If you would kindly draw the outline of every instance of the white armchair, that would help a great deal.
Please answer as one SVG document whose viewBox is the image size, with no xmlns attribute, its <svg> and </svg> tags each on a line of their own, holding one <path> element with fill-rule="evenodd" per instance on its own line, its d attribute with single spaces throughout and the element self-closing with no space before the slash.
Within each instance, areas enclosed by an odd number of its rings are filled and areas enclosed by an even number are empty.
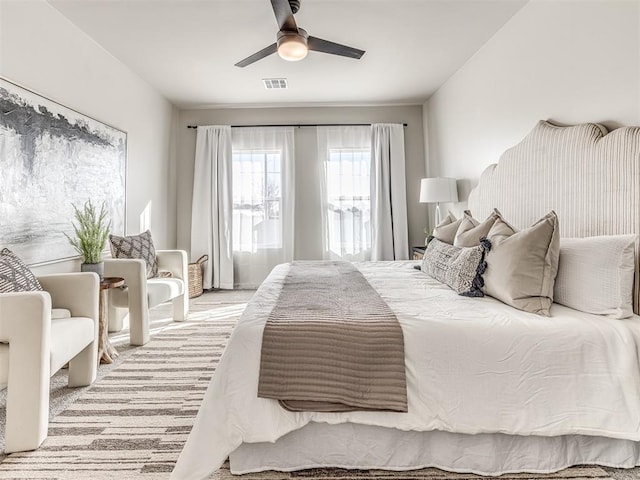
<svg viewBox="0 0 640 480">
<path fill-rule="evenodd" d="M 0 294 L 0 384 L 7 387 L 5 442 L 5 453 L 37 449 L 47 436 L 49 408 L 49 378 L 64 365 L 69 363 L 69 387 L 89 386 L 95 380 L 97 371 L 99 278 L 95 273 L 74 273 L 41 276 L 37 278 L 45 291 Z"/>
<path fill-rule="evenodd" d="M 187 256 L 186 252 L 182 250 L 157 250 L 156 254 L 159 270 L 170 271 L 173 276 L 168 278 L 146 278 L 146 266 L 144 260 L 138 259 L 105 259 L 104 275 L 108 277 L 121 277 L 125 279 L 126 287 L 109 291 L 109 307 L 108 314 L 109 332 L 116 332 L 122 330 L 125 316 L 129 314 L 130 338 L 130 345 L 143 345 L 148 342 L 150 337 L 149 316 L 149 309 L 172 299 L 173 305 L 173 321 L 184 321 L 188 313 L 189 303 L 187 281 L 188 277 Z"/>
</svg>

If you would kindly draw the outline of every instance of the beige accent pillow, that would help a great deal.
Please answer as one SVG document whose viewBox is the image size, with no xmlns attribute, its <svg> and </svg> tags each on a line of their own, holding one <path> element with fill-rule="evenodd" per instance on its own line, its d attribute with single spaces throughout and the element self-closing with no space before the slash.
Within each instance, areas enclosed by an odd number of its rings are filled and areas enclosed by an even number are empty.
<svg viewBox="0 0 640 480">
<path fill-rule="evenodd" d="M 459 227 L 455 235 L 453 245 L 460 247 L 474 247 L 480 245 L 480 239 L 487 236 L 491 228 L 494 224 L 497 218 L 501 216 L 497 209 L 493 209 L 495 210 L 481 223 L 474 219 L 469 211 L 465 211 Z"/>
<path fill-rule="evenodd" d="M 449 211 L 447 215 L 433 230 L 432 236 L 445 243 L 452 245 L 457 231 L 462 221 L 462 218 L 457 220 L 454 215 Z"/>
<path fill-rule="evenodd" d="M 549 316 L 550 307 L 553 300 L 554 284 L 558 268 L 560 245 L 558 221 L 556 213 L 552 211 L 530 227 L 519 231 L 507 223 L 502 217 L 498 217 L 487 236 L 490 246 L 486 256 L 487 267 L 484 273 L 484 293 L 518 309 L 544 316 Z"/>
</svg>

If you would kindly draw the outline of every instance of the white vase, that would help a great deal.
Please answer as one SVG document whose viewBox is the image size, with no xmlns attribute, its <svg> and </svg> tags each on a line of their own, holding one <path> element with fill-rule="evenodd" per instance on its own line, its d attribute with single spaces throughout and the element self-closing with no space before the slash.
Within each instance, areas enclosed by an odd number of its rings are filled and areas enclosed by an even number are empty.
<svg viewBox="0 0 640 480">
<path fill-rule="evenodd" d="M 104 277 L 104 261 L 99 263 L 92 264 L 88 263 L 82 263 L 81 266 L 81 272 L 94 272 L 98 274 L 101 281 Z"/>
</svg>

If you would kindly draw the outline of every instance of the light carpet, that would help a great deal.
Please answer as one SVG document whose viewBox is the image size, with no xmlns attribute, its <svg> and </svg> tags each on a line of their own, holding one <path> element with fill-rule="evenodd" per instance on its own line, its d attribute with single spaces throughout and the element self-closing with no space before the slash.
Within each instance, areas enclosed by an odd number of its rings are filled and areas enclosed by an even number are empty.
<svg viewBox="0 0 640 480">
<path fill-rule="evenodd" d="M 60 372 L 52 379 L 52 403 L 49 436 L 38 451 L 7 455 L 0 464 L 0 478 L 25 479 L 162 479 L 167 480 L 191 428 L 206 389 L 231 332 L 251 292 L 213 292 L 193 300 L 188 321 L 181 323 L 170 322 L 170 308 L 162 307 L 152 312 L 153 339 L 143 347 L 117 346 L 123 354 L 113 366 L 101 366 L 98 380 L 93 386 L 81 389 L 69 389 L 62 386 L 66 379 L 66 372 Z M 239 478 L 250 480 L 301 479 L 339 480 L 366 479 L 464 480 L 481 477 L 469 474 L 454 474 L 435 469 L 426 469 L 408 472 L 354 471 L 335 469 L 315 469 L 289 473 L 269 472 L 245 475 Z M 570 468 L 551 475 L 516 474 L 499 477 L 503 479 L 528 479 L 539 478 L 573 480 L 588 478 L 638 479 L 635 469 L 626 471 L 587 466 Z M 210 478 L 217 480 L 237 479 L 225 466 Z M 128 343 L 127 331 L 113 337 L 115 344 Z"/>
</svg>

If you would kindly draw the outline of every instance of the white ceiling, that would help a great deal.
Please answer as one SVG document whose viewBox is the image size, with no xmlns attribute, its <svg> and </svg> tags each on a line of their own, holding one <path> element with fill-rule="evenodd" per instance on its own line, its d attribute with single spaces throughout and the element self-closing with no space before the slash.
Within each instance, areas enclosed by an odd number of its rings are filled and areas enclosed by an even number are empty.
<svg viewBox="0 0 640 480">
<path fill-rule="evenodd" d="M 276 41 L 277 24 L 268 0 L 48 0 L 57 10 L 179 107 L 335 104 L 418 104 L 423 102 L 525 4 L 526 0 L 301 0 L 301 9 L 296 15 L 297 24 L 314 36 L 366 50 L 361 61 L 314 52 L 301 62 L 287 62 L 273 55 L 245 68 L 234 67 L 234 63 Z M 287 77 L 289 90 L 265 90 L 260 79 L 268 77 Z"/>
</svg>

